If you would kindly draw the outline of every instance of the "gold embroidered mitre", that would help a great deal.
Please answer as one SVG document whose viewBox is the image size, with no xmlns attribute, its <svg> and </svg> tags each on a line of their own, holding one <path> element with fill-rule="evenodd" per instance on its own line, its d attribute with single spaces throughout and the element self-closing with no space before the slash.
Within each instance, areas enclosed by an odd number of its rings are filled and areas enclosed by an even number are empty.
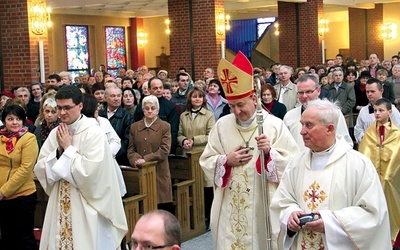
<svg viewBox="0 0 400 250">
<path fill-rule="evenodd" d="M 240 50 L 232 62 L 232 64 L 225 59 L 221 59 L 218 66 L 218 76 L 224 90 L 227 101 L 232 101 L 241 99 L 251 95 L 253 92 L 253 68 L 250 62 L 246 56 L 245 56 Z"/>
</svg>

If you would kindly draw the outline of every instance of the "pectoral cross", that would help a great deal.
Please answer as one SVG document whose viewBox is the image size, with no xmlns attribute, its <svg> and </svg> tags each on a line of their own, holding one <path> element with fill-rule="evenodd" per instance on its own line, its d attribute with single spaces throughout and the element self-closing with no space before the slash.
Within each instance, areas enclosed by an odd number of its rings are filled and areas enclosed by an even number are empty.
<svg viewBox="0 0 400 250">
<path fill-rule="evenodd" d="M 245 147 L 241 147 L 241 149 L 248 148 L 251 150 L 254 150 L 254 147 L 250 147 L 249 145 L 249 141 L 245 141 L 246 146 Z"/>
</svg>

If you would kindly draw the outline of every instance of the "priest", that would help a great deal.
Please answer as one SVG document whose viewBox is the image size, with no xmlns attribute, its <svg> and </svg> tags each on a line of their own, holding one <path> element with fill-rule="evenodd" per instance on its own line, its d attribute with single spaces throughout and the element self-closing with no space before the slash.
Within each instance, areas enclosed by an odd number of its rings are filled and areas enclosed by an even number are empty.
<svg viewBox="0 0 400 250">
<path fill-rule="evenodd" d="M 278 249 L 391 249 L 390 228 L 386 200 L 375 169 L 371 161 L 359 152 L 354 151 L 344 139 L 336 137 L 336 128 L 341 111 L 336 105 L 328 101 L 319 99 L 309 102 L 301 118 L 302 129 L 301 134 L 307 149 L 293 159 L 287 167 L 281 182 L 271 202 L 271 212 L 272 228 L 275 234 L 279 235 L 278 244 Z"/>
<path fill-rule="evenodd" d="M 121 242 L 127 231 L 127 224 L 120 194 L 118 182 L 111 151 L 104 132 L 97 124 L 96 120 L 87 117 L 81 114 L 82 104 L 82 94 L 77 86 L 65 86 L 58 91 L 55 97 L 60 118 L 62 122 L 58 127 L 52 130 L 42 147 L 34 170 L 39 181 L 45 191 L 49 196 L 45 217 L 40 245 L 40 249 L 73 249 L 77 250 L 96 249 L 119 249 Z"/>
</svg>

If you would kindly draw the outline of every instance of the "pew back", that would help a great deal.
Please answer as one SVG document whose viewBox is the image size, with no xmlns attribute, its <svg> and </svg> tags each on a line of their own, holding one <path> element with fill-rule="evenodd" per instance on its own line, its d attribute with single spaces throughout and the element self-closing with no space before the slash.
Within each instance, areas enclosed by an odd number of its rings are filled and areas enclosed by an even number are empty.
<svg viewBox="0 0 400 250">
<path fill-rule="evenodd" d="M 200 166 L 199 161 L 202 151 L 195 151 L 193 152 L 188 152 L 187 157 L 179 156 L 169 156 L 169 165 L 173 184 L 174 194 L 175 214 L 181 226 L 183 240 L 185 241 L 205 233 L 206 229 L 205 225 L 204 204 L 204 193 L 203 172 Z"/>
</svg>

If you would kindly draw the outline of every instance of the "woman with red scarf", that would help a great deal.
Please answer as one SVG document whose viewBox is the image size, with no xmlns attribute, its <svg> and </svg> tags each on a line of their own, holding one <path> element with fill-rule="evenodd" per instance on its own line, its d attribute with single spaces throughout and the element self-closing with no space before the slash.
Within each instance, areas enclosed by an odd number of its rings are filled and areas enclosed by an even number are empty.
<svg viewBox="0 0 400 250">
<path fill-rule="evenodd" d="M 23 126 L 26 116 L 24 109 L 17 105 L 10 105 L 3 110 L 2 117 L 2 121 L 5 126 L 0 132 L 0 227 L 2 238 L 2 244 L 1 249 L 36 249 L 36 242 L 33 234 L 34 224 L 34 214 L 36 203 L 36 189 L 33 177 L 33 170 L 38 154 L 38 145 L 35 137 L 32 133 L 28 132 L 28 128 Z"/>
<path fill-rule="evenodd" d="M 285 105 L 277 101 L 276 100 L 276 92 L 273 86 L 268 83 L 262 85 L 261 89 L 262 99 L 262 105 L 264 109 L 268 111 L 275 116 L 283 120 L 284 117 L 287 111 Z"/>
</svg>

